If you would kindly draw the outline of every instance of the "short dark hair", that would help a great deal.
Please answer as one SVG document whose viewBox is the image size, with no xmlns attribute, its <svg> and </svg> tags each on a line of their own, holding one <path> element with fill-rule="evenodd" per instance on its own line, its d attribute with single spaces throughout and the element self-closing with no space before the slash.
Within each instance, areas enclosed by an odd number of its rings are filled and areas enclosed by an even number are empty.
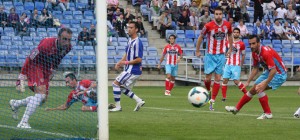
<svg viewBox="0 0 300 140">
<path fill-rule="evenodd" d="M 171 36 L 175 39 L 176 39 L 176 35 L 172 34 L 169 36 L 169 40 Z"/>
<path fill-rule="evenodd" d="M 65 30 L 68 34 L 72 34 L 73 33 L 71 29 L 69 28 L 61 28 L 58 33 L 58 37 L 61 37 L 61 35 Z"/>
<path fill-rule="evenodd" d="M 72 81 L 73 80 L 75 79 L 77 82 L 77 79 L 74 73 L 69 73 L 65 76 L 65 78 L 69 77 Z"/>
<path fill-rule="evenodd" d="M 238 28 L 234 28 L 233 31 L 236 30 L 240 33 L 240 29 Z"/>
<path fill-rule="evenodd" d="M 249 38 L 250 39 L 256 38 L 256 42 L 259 43 L 260 41 L 260 40 L 259 36 L 255 35 L 250 35 Z"/>
<path fill-rule="evenodd" d="M 138 16 L 137 19 L 141 19 L 141 16 Z"/>
<path fill-rule="evenodd" d="M 134 21 L 130 21 L 129 24 L 134 24 L 136 29 L 138 29 L 138 33 L 139 31 L 139 26 L 138 22 Z"/>
<path fill-rule="evenodd" d="M 216 11 L 221 11 L 223 14 L 223 8 L 220 6 L 216 7 L 214 10 L 214 14 L 215 12 Z"/>
</svg>

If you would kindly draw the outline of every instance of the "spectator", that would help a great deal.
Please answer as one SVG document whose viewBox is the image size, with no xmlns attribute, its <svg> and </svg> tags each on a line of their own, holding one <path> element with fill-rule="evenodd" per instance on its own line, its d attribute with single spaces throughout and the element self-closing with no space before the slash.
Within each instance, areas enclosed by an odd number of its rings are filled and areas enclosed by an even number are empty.
<svg viewBox="0 0 300 140">
<path fill-rule="evenodd" d="M 10 11 L 10 13 L 8 17 L 8 24 L 10 27 L 14 27 L 15 28 L 17 23 L 19 20 L 19 15 L 15 13 L 15 8 L 11 8 Z"/>
<path fill-rule="evenodd" d="M 159 12 L 160 10 L 160 13 L 161 15 L 163 11 L 166 11 L 170 9 L 170 7 L 168 1 L 169 0 L 163 0 L 161 6 L 159 6 L 160 8 Z"/>
<path fill-rule="evenodd" d="M 232 30 L 235 28 L 235 23 L 233 19 L 233 18 L 230 17 L 228 21 L 229 23 L 230 21 Z"/>
<path fill-rule="evenodd" d="M 24 17 L 24 23 L 25 21 L 28 25 L 29 27 L 30 23 L 30 16 L 29 18 L 25 12 L 24 12 L 20 15 Z"/>
<path fill-rule="evenodd" d="M 39 16 L 38 18 L 39 14 L 38 16 L 38 10 L 36 9 L 34 9 L 33 13 L 31 15 L 30 22 L 32 27 L 33 27 L 37 28 L 39 25 Z"/>
<path fill-rule="evenodd" d="M 152 22 L 153 20 L 152 29 L 152 30 L 156 29 L 158 25 L 159 19 L 159 15 L 160 17 L 159 12 L 158 2 L 157 0 L 153 0 L 151 3 L 150 11 L 151 17 Z"/>
<path fill-rule="evenodd" d="M 17 35 L 22 37 L 25 36 L 29 36 L 29 34 L 28 27 L 29 27 L 27 23 L 25 21 L 26 16 L 21 16 L 19 22 L 17 22 L 16 27 Z"/>
<path fill-rule="evenodd" d="M 249 22 L 250 21 L 249 16 L 247 12 L 247 6 L 249 6 L 249 1 L 247 0 L 239 0 L 238 2 L 238 6 L 240 9 L 240 11 L 245 22 Z"/>
<path fill-rule="evenodd" d="M 263 12 L 263 14 L 267 15 L 271 14 L 269 13 L 272 12 L 276 7 L 276 6 L 273 0 L 263 0 L 262 2 L 264 3 L 262 4 L 261 5 L 263 9 L 264 14 Z M 260 1 L 262 0 L 257 0 Z"/>
<path fill-rule="evenodd" d="M 119 35 L 119 37 L 127 37 L 125 30 L 126 24 L 127 24 L 125 20 L 124 21 L 124 16 L 122 13 L 119 17 L 118 21 L 117 19 L 116 28 Z"/>
<path fill-rule="evenodd" d="M 290 4 L 289 3 L 288 8 L 286 15 L 286 21 L 290 22 L 288 23 L 293 23 L 295 21 L 296 17 L 296 11 L 292 9 L 292 5 Z"/>
<path fill-rule="evenodd" d="M 142 21 L 141 17 L 139 17 L 141 16 L 137 17 L 137 22 L 139 26 L 139 32 L 138 33 L 140 38 L 147 38 L 147 32 L 144 27 Z"/>
<path fill-rule="evenodd" d="M 209 16 L 209 12 L 207 11 L 203 14 L 205 15 L 202 15 L 199 19 L 199 29 L 202 30 L 202 29 L 206 23 L 210 22 L 212 19 L 213 18 Z"/>
<path fill-rule="evenodd" d="M 214 13 L 213 12 L 216 7 L 218 7 L 219 3 L 219 1 L 215 0 L 211 0 L 210 7 L 210 12 Z"/>
<path fill-rule="evenodd" d="M 291 27 L 290 27 L 288 22 L 285 22 L 284 25 L 283 29 L 284 27 L 284 31 L 289 40 L 295 40 L 295 37 L 293 35 L 293 31 Z"/>
<path fill-rule="evenodd" d="M 181 31 L 182 30 L 191 30 L 192 28 L 190 23 L 190 19 L 187 15 L 187 11 L 183 11 L 182 14 L 182 16 L 178 19 L 177 23 Z"/>
<path fill-rule="evenodd" d="M 237 6 L 234 2 L 231 2 L 227 8 L 228 9 L 226 9 L 228 13 L 228 17 L 230 18 L 231 17 L 233 18 L 235 22 L 237 22 L 241 19 L 243 19 L 243 16 L 241 12 L 241 9 L 238 7 Z"/>
<path fill-rule="evenodd" d="M 298 39 L 299 41 L 300 37 L 299 39 L 300 33 L 300 27 L 298 23 L 299 22 L 295 20 L 292 26 L 293 34 L 293 35 L 297 41 Z"/>
<path fill-rule="evenodd" d="M 46 0 L 45 7 L 47 9 L 52 11 L 53 10 L 58 10 L 57 6 L 58 8 L 58 6 L 62 9 L 60 10 L 66 11 L 66 9 L 64 3 L 60 2 L 62 0 Z"/>
<path fill-rule="evenodd" d="M 107 4 L 110 5 L 114 6 L 118 5 L 119 1 L 120 0 L 107 0 Z"/>
<path fill-rule="evenodd" d="M 190 6 L 191 4 L 191 0 L 176 0 L 178 1 L 177 4 L 178 7 Z"/>
<path fill-rule="evenodd" d="M 39 21 L 40 25 L 46 27 L 52 27 L 53 25 L 53 20 L 52 15 L 48 13 L 48 10 L 44 8 L 45 9 L 43 9 L 38 21 Z"/>
<path fill-rule="evenodd" d="M 256 21 L 256 23 L 253 30 L 253 35 L 258 35 L 262 40 L 264 37 L 264 29 L 263 25 L 261 25 L 260 21 Z"/>
<path fill-rule="evenodd" d="M 299 15 L 300 13 L 300 0 L 295 0 L 295 9 L 297 14 Z"/>
<path fill-rule="evenodd" d="M 190 17 L 191 14 L 189 10 L 189 6 L 186 5 L 182 8 L 184 9 L 182 10 L 187 12 L 187 17 Z"/>
<path fill-rule="evenodd" d="M 198 30 L 199 28 L 199 19 L 197 15 L 196 17 L 196 13 L 193 11 L 190 17 L 188 18 L 190 18 L 191 26 L 193 30 Z"/>
<path fill-rule="evenodd" d="M 195 0 L 193 0 L 192 3 L 191 8 L 190 6 L 189 11 L 192 12 L 190 13 L 195 12 L 195 16 L 199 17 L 200 15 L 200 9 L 199 9 L 197 4 Z"/>
<path fill-rule="evenodd" d="M 277 8 L 274 14 L 275 16 L 275 20 L 280 20 L 281 23 L 284 19 L 287 13 L 287 9 L 286 11 L 285 6 L 283 3 L 280 5 L 280 8 Z"/>
<path fill-rule="evenodd" d="M 132 13 L 131 15 L 131 9 L 130 8 L 126 8 L 125 18 L 125 22 L 128 23 L 134 19 L 135 19 L 135 17 Z"/>
<path fill-rule="evenodd" d="M 272 39 L 274 30 L 273 26 L 271 24 L 270 20 L 268 20 L 267 19 L 266 24 L 264 27 L 264 38 L 267 39 Z"/>
<path fill-rule="evenodd" d="M 110 5 L 108 5 L 107 8 L 107 21 L 108 19 L 111 23 L 113 20 L 114 12 L 114 8 Z"/>
<path fill-rule="evenodd" d="M 180 17 L 180 13 L 181 13 L 180 7 L 177 6 L 177 0 L 174 0 L 173 2 L 173 6 L 171 7 L 171 11 L 172 21 L 176 21 L 174 22 L 178 21 L 179 17 Z"/>
<path fill-rule="evenodd" d="M 69 1 L 71 0 L 59 0 L 59 5 L 62 9 L 64 11 L 69 10 L 70 5 L 69 7 L 70 4 Z"/>
<path fill-rule="evenodd" d="M 114 27 L 109 20 L 107 20 L 107 24 L 108 32 L 114 37 L 118 37 L 118 34 Z"/>
<path fill-rule="evenodd" d="M 89 34 L 89 39 L 91 42 L 92 46 L 96 46 L 96 29 L 94 24 L 92 24 L 90 25 Z"/>
<path fill-rule="evenodd" d="M 0 8 L 0 23 L 1 21 L 0 26 L 2 27 L 6 27 L 7 25 L 7 21 L 8 19 L 7 14 L 4 10 L 4 6 L 1 5 Z"/>
<path fill-rule="evenodd" d="M 229 7 L 229 2 L 226 0 L 222 0 L 220 1 L 219 2 L 219 6 L 221 6 L 224 12 L 225 10 L 226 12 L 227 7 Z"/>
<path fill-rule="evenodd" d="M 160 31 L 160 38 L 164 38 L 165 37 L 165 33 L 167 29 L 172 29 L 172 21 L 171 16 L 170 16 L 168 11 L 164 11 L 163 13 L 159 18 L 159 25 L 160 29 L 159 27 Z"/>
<path fill-rule="evenodd" d="M 285 34 L 285 30 L 284 29 L 279 22 L 279 20 L 275 20 L 275 23 L 273 27 L 274 29 L 274 34 L 273 32 L 274 38 L 284 40 L 288 39 L 286 35 Z"/>
<path fill-rule="evenodd" d="M 244 25 L 244 20 L 242 19 L 239 20 L 239 25 L 236 27 L 240 29 L 240 34 L 242 39 L 248 38 L 248 35 L 249 33 L 247 29 L 246 25 Z"/>
<path fill-rule="evenodd" d="M 90 44 L 92 43 L 88 42 L 90 37 L 89 36 L 89 32 L 88 32 L 86 27 L 83 27 L 83 30 L 79 33 L 78 38 L 78 42 L 79 40 L 78 44 L 82 46 L 88 45 L 92 45 Z"/>
<path fill-rule="evenodd" d="M 118 20 L 119 16 L 122 14 L 124 13 L 122 13 L 120 8 L 117 8 L 115 12 L 113 14 L 113 19 Z"/>
<path fill-rule="evenodd" d="M 259 17 L 259 21 L 261 22 L 263 18 L 264 14 L 263 13 L 263 7 L 261 5 L 261 0 L 251 0 L 254 1 L 254 19 L 253 23 L 257 23 L 256 22 Z"/>
<path fill-rule="evenodd" d="M 209 12 L 207 13 L 210 15 L 209 7 L 206 5 L 204 5 L 204 7 L 201 12 L 201 16 L 204 15 L 205 12 Z"/>
</svg>

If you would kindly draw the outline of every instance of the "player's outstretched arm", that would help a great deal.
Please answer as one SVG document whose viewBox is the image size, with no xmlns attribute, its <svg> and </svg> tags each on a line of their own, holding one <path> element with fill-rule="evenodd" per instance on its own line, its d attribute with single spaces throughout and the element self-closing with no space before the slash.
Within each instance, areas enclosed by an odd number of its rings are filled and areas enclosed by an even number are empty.
<svg viewBox="0 0 300 140">
<path fill-rule="evenodd" d="M 62 104 L 64 105 L 61 105 L 55 108 L 47 108 L 44 110 L 49 111 L 62 110 L 67 110 L 69 107 L 68 108 L 66 104 Z"/>
<path fill-rule="evenodd" d="M 258 70 L 259 70 L 257 66 L 253 67 L 253 68 L 247 81 L 245 84 L 245 87 L 247 87 L 253 79 L 258 72 Z"/>
<path fill-rule="evenodd" d="M 200 57 L 201 53 L 200 52 L 200 46 L 203 40 L 203 34 L 199 34 L 201 35 L 199 36 L 196 44 L 196 56 L 199 57 Z"/>
</svg>

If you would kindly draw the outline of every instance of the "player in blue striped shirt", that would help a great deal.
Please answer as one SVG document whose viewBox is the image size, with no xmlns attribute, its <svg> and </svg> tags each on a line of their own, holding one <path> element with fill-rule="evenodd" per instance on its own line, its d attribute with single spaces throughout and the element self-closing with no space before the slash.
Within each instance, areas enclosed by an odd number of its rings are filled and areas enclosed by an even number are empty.
<svg viewBox="0 0 300 140">
<path fill-rule="evenodd" d="M 112 112 L 121 111 L 122 111 L 121 105 L 120 102 L 121 92 L 122 92 L 129 97 L 133 99 L 137 102 L 137 104 L 134 110 L 134 111 L 138 111 L 145 103 L 145 101 L 140 98 L 135 94 L 132 92 L 132 88 L 137 80 L 140 76 L 142 73 L 142 66 L 143 50 L 143 46 L 142 42 L 138 37 L 137 32 L 138 34 L 138 26 L 137 22 L 129 22 L 127 26 L 129 36 L 130 36 L 128 43 L 125 50 L 126 52 L 122 59 L 115 65 L 115 68 L 118 69 L 123 66 L 124 67 L 124 71 L 118 76 L 112 84 L 115 103 L 115 108 L 108 110 Z"/>
</svg>

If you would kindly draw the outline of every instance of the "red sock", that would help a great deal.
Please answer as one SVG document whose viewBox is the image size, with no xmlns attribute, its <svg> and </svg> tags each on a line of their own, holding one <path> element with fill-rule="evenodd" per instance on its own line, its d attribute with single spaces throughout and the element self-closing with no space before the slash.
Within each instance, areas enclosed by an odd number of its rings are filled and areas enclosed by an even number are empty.
<svg viewBox="0 0 300 140">
<path fill-rule="evenodd" d="M 91 106 L 91 110 L 95 112 L 96 110 L 97 112 L 97 106 Z"/>
<path fill-rule="evenodd" d="M 212 100 L 215 100 L 217 95 L 218 95 L 219 90 L 220 86 L 220 83 L 218 82 L 214 82 L 212 92 Z"/>
<path fill-rule="evenodd" d="M 170 92 L 173 88 L 175 83 L 175 82 L 176 81 L 170 81 L 169 84 L 170 82 L 169 87 Z"/>
<path fill-rule="evenodd" d="M 224 99 L 226 99 L 227 85 L 228 84 L 222 84 L 222 95 Z"/>
<path fill-rule="evenodd" d="M 245 94 L 247 93 L 247 89 L 245 88 L 243 83 L 241 81 L 238 85 L 239 89 Z"/>
<path fill-rule="evenodd" d="M 209 80 L 210 81 L 204 80 L 204 83 L 207 90 L 210 91 L 211 81 Z"/>
<path fill-rule="evenodd" d="M 259 99 L 261 105 L 264 111 L 264 113 L 268 114 L 272 113 L 271 112 L 268 102 L 268 96 L 266 95 L 260 98 Z"/>
<path fill-rule="evenodd" d="M 236 106 L 237 110 L 239 110 L 248 102 L 252 99 L 252 95 L 248 92 L 249 93 L 244 94 L 242 98 L 240 100 Z"/>
<path fill-rule="evenodd" d="M 166 90 L 170 90 L 170 82 L 168 78 L 166 78 L 165 83 L 165 88 Z"/>
</svg>

